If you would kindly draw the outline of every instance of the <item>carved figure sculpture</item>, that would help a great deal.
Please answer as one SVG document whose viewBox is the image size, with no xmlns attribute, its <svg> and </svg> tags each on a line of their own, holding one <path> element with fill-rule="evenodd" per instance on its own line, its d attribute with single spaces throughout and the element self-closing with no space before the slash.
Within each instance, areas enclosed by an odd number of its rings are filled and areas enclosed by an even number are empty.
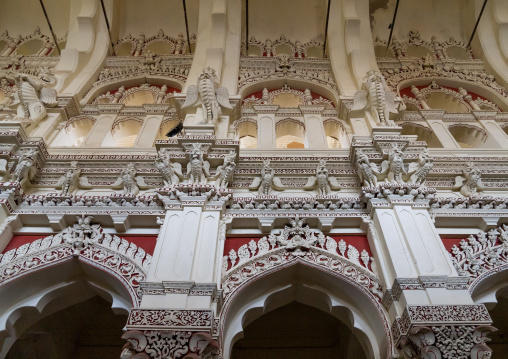
<svg viewBox="0 0 508 359">
<path fill-rule="evenodd" d="M 236 156 L 236 152 L 232 149 L 229 154 L 225 157 L 223 165 L 218 167 L 217 170 L 218 176 L 216 184 L 219 188 L 227 188 L 232 181 L 233 181 L 234 171 L 236 167 L 236 164 L 234 160 Z"/>
<path fill-rule="evenodd" d="M 229 101 L 229 91 L 224 87 L 215 88 L 218 82 L 215 71 L 208 66 L 198 78 L 197 86 L 193 85 L 188 88 L 186 100 L 182 107 L 183 108 L 200 104 L 202 105 L 204 118 L 202 124 L 216 124 L 222 114 L 221 106 L 232 110 L 232 106 Z"/>
<path fill-rule="evenodd" d="M 35 174 L 35 169 L 34 165 L 36 161 L 36 157 L 40 154 L 36 149 L 31 149 L 30 151 L 21 157 L 16 167 L 12 176 L 13 181 L 21 182 L 25 180 L 30 181 L 31 177 Z"/>
<path fill-rule="evenodd" d="M 78 163 L 77 161 L 71 161 L 71 168 L 60 178 L 55 187 L 57 188 L 61 188 L 61 194 L 66 195 L 70 193 L 79 188 L 79 178 L 82 170 L 77 167 Z"/>
<path fill-rule="evenodd" d="M 360 150 L 357 150 L 357 156 L 356 165 L 358 174 L 363 185 L 367 187 L 373 187 L 377 186 L 377 178 L 375 173 L 379 171 L 378 170 L 375 164 L 370 162 L 368 156 Z"/>
<path fill-rule="evenodd" d="M 55 83 L 54 77 L 49 74 L 48 71 L 42 71 L 38 78 L 32 77 L 25 74 L 16 74 L 15 79 L 16 89 L 13 95 L 14 100 L 10 105 L 11 108 L 16 108 L 17 112 L 17 117 L 22 120 L 29 122 L 37 123 L 47 116 L 45 105 L 52 107 L 57 106 L 56 91 L 47 87 Z"/>
<path fill-rule="evenodd" d="M 190 157 L 189 161 L 187 165 L 187 175 L 189 178 L 189 183 L 206 183 L 208 177 L 210 176 L 209 171 L 210 165 L 208 161 L 204 161 L 203 156 L 202 143 L 193 143 L 193 148 L 189 156 Z"/>
<path fill-rule="evenodd" d="M 135 176 L 137 172 L 134 163 L 129 163 L 125 169 L 121 173 L 119 177 L 116 182 L 111 186 L 114 188 L 122 188 L 124 194 L 133 195 L 138 195 L 140 187 L 146 187 L 146 185 L 143 178 Z"/>
<path fill-rule="evenodd" d="M 261 172 L 261 176 L 254 179 L 249 188 L 252 190 L 258 190 L 258 194 L 266 196 L 270 194 L 272 188 L 278 190 L 284 190 L 285 186 L 281 183 L 280 179 L 276 178 L 274 174 L 274 170 L 270 166 L 270 162 L 271 161 L 267 160 L 263 162 L 263 166 Z"/>
<path fill-rule="evenodd" d="M 169 186 L 180 183 L 183 178 L 181 167 L 181 164 L 177 162 L 171 162 L 169 156 L 161 151 L 160 151 L 159 156 L 155 161 L 155 166 L 160 172 L 165 185 Z"/>
<path fill-rule="evenodd" d="M 464 196 L 469 197 L 477 195 L 479 190 L 483 189 L 483 184 L 481 180 L 481 171 L 475 167 L 474 163 L 470 162 L 465 170 L 463 170 L 463 175 L 455 177 L 455 187 L 459 188 L 459 192 Z"/>
<path fill-rule="evenodd" d="M 411 183 L 419 185 L 423 185 L 425 181 L 428 174 L 432 168 L 434 163 L 433 164 L 433 159 L 430 158 L 429 152 L 426 147 L 419 155 L 418 161 L 410 164 L 409 169 L 409 173 L 411 174 L 410 179 Z M 417 168 L 413 170 L 414 166 Z"/>
<path fill-rule="evenodd" d="M 378 125 L 385 126 L 395 126 L 394 122 L 389 119 L 389 113 L 398 113 L 395 103 L 395 94 L 392 92 L 386 89 L 386 83 L 384 77 L 376 71 L 370 69 L 363 80 L 363 86 L 364 90 L 357 91 L 354 95 L 354 102 L 351 110 L 354 111 L 366 109 L 370 114 Z"/>
<path fill-rule="evenodd" d="M 341 186 L 334 177 L 329 177 L 329 172 L 326 166 L 326 160 L 321 160 L 316 170 L 316 176 L 312 176 L 308 179 L 307 183 L 303 189 L 311 190 L 316 188 L 319 195 L 329 195 L 332 189 L 335 190 L 340 190 Z"/>
<path fill-rule="evenodd" d="M 392 148 L 389 153 L 389 158 L 381 164 L 382 168 L 381 173 L 383 174 L 387 174 L 385 181 L 393 183 L 405 183 L 402 176 L 407 174 L 404 165 L 403 161 L 404 157 L 403 153 L 396 143 L 392 143 Z"/>
</svg>

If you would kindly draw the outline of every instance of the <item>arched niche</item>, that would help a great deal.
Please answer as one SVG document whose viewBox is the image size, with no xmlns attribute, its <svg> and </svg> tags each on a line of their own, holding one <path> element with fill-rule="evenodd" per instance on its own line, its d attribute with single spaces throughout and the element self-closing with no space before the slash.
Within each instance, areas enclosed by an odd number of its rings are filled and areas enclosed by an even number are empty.
<svg viewBox="0 0 508 359">
<path fill-rule="evenodd" d="M 443 146 L 435 135 L 431 128 L 418 124 L 406 122 L 401 125 L 402 129 L 401 135 L 417 135 L 417 141 L 426 141 L 428 148 L 442 148 Z"/>
<path fill-rule="evenodd" d="M 45 42 L 41 39 L 31 39 L 23 42 L 17 47 L 15 51 L 18 55 L 29 56 L 37 55 L 44 47 L 45 46 Z"/>
<path fill-rule="evenodd" d="M 314 46 L 312 46 L 307 48 L 306 57 L 309 58 L 323 58 L 323 49 L 320 45 L 320 47 Z"/>
<path fill-rule="evenodd" d="M 323 123 L 325 133 L 328 146 L 328 148 L 342 148 L 347 147 L 348 143 L 346 131 L 342 123 L 339 121 L 332 119 L 326 119 Z"/>
<path fill-rule="evenodd" d="M 487 147 L 491 146 L 486 146 L 487 136 L 486 132 L 482 129 L 476 126 L 472 125 L 457 124 L 449 125 L 449 130 L 452 135 L 459 145 L 463 148 L 470 148 Z"/>
<path fill-rule="evenodd" d="M 447 56 L 447 57 L 451 58 L 467 60 L 473 59 L 472 58 L 469 52 L 466 48 L 458 46 L 450 46 L 444 49 Z"/>
<path fill-rule="evenodd" d="M 52 142 L 50 146 L 72 146 L 76 147 L 81 145 L 84 141 L 92 129 L 97 119 L 93 118 L 84 116 L 82 116 L 72 118 L 67 122 L 62 130 L 58 134 Z"/>
<path fill-rule="evenodd" d="M 128 290 L 115 277 L 100 269 L 85 262 L 69 256 L 66 260 L 48 267 L 32 272 L 0 285 L 0 294 L 3 298 L 0 304 L 0 343 L 1 348 L 0 357 L 4 358 L 17 339 L 26 335 L 30 328 L 37 328 L 37 323 L 68 309 L 75 305 L 79 305 L 95 297 L 100 297 L 102 302 L 106 301 L 113 314 L 122 314 L 124 319 L 132 306 L 137 306 L 132 300 Z M 54 326 L 63 328 L 62 324 L 57 322 Z M 101 319 L 92 317 L 92 321 Z M 65 336 L 69 333 L 61 333 Z"/>
<path fill-rule="evenodd" d="M 498 330 L 489 335 L 490 341 L 488 345 L 493 351 L 493 358 L 499 357 L 502 358 L 499 354 L 508 352 L 508 321 L 506 321 L 508 314 L 508 267 L 505 263 L 504 265 L 484 272 L 471 283 L 470 290 L 473 299 L 476 304 L 485 304 L 493 321 L 492 326 Z"/>
<path fill-rule="evenodd" d="M 140 90 L 131 93 L 127 95 L 122 99 L 121 103 L 122 103 L 126 106 L 141 106 L 144 104 L 151 104 L 155 103 L 155 97 L 153 92 L 148 90 Z"/>
<path fill-rule="evenodd" d="M 235 135 L 237 139 L 240 143 L 240 148 L 243 149 L 257 148 L 257 121 L 253 120 L 242 120 L 239 122 L 235 123 Z"/>
<path fill-rule="evenodd" d="M 122 118 L 118 119 L 113 123 L 111 131 L 104 139 L 102 145 L 104 147 L 131 147 L 133 146 L 142 127 L 143 120 L 136 118 Z"/>
<path fill-rule="evenodd" d="M 220 318 L 220 326 L 222 330 L 221 342 L 223 350 L 224 359 L 231 359 L 233 345 L 244 337 L 244 329 L 263 315 L 295 302 L 312 307 L 332 316 L 344 324 L 357 339 L 366 358 L 371 358 L 375 359 L 389 357 L 392 350 L 391 337 L 388 321 L 385 313 L 380 304 L 373 298 L 345 280 L 331 275 L 325 271 L 319 270 L 297 260 L 294 264 L 282 266 L 278 270 L 262 276 L 253 278 L 242 290 L 237 290 L 235 296 L 226 299 Z"/>
<path fill-rule="evenodd" d="M 508 111 L 508 101 L 501 94 L 486 86 L 480 83 L 454 78 L 453 79 L 444 77 L 434 78 L 428 78 L 423 77 L 419 78 L 409 79 L 400 82 L 397 86 L 397 91 L 400 96 L 405 99 L 407 98 L 414 99 L 414 94 L 411 93 L 412 85 L 420 89 L 427 88 L 434 83 L 443 89 L 439 92 L 446 93 L 459 93 L 459 89 L 462 88 L 467 91 L 482 109 L 494 111 Z M 466 105 L 466 101 L 462 100 L 463 105 L 470 108 L 470 106 Z M 454 94 L 456 99 L 459 96 Z"/>
<path fill-rule="evenodd" d="M 290 79 L 277 79 L 265 80 L 255 83 L 250 84 L 239 89 L 239 94 L 244 101 L 254 95 L 260 99 L 260 95 L 265 87 L 270 90 L 275 90 L 282 89 L 285 85 L 292 89 L 297 89 L 301 91 L 308 89 L 314 94 L 317 95 L 318 100 L 320 96 L 325 100 L 330 101 L 334 108 L 336 107 L 339 99 L 339 94 L 334 92 L 330 89 L 310 81 Z"/>
<path fill-rule="evenodd" d="M 133 43 L 129 41 L 124 41 L 126 42 L 119 43 L 115 48 L 115 52 L 116 56 L 131 56 L 134 48 L 134 44 Z"/>
<path fill-rule="evenodd" d="M 153 75 L 151 76 L 138 76 L 120 79 L 114 81 L 108 82 L 105 84 L 97 87 L 93 87 L 86 95 L 81 102 L 84 105 L 93 103 L 101 98 L 107 98 L 108 100 L 101 103 L 111 103 L 114 97 L 113 95 L 119 88 L 123 87 L 127 91 L 133 88 L 141 88 L 148 83 L 150 87 L 161 88 L 166 85 L 167 89 L 167 96 L 171 95 L 175 92 L 180 93 L 184 83 L 174 79 L 169 79 L 166 77 Z"/>
<path fill-rule="evenodd" d="M 305 148 L 305 128 L 303 124 L 299 121 L 291 119 L 285 119 L 276 123 L 275 129 L 276 137 L 276 147 L 282 149 L 292 149 Z"/>
</svg>

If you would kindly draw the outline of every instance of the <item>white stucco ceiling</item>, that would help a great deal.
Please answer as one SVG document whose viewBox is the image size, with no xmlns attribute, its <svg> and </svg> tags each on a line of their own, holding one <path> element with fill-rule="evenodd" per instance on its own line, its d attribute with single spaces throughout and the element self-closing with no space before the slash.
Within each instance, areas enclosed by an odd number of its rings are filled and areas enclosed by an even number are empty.
<svg viewBox="0 0 508 359">
<path fill-rule="evenodd" d="M 272 40 L 279 38 L 281 34 L 285 34 L 287 39 L 293 41 L 298 39 L 303 43 L 308 42 L 312 40 L 323 41 L 324 37 L 327 6 L 327 0 L 315 0 L 311 1 L 305 0 L 249 0 L 249 38 L 253 36 L 260 41 L 265 41 L 268 37 Z M 245 36 L 245 3 L 244 3 L 242 23 L 243 34 L 242 39 L 244 42 Z"/>
<path fill-rule="evenodd" d="M 429 41 L 433 35 L 436 35 L 439 41 L 448 40 L 451 35 L 456 39 L 467 42 L 475 20 L 472 11 L 472 0 L 401 0 L 399 6 L 393 33 L 398 39 L 403 40 L 407 39 L 409 31 L 414 30 L 418 30 L 423 40 Z M 374 39 L 377 37 L 382 40 L 388 40 L 390 30 L 389 25 L 392 21 L 397 0 L 370 0 L 371 24 Z"/>
</svg>

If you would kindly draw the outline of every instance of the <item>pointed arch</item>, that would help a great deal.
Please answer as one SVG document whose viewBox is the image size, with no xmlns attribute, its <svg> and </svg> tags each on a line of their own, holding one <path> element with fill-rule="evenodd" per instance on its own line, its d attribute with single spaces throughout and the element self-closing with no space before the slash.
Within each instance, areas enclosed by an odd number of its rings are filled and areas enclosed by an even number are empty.
<svg viewBox="0 0 508 359">
<path fill-rule="evenodd" d="M 235 342 L 242 337 L 243 330 L 248 324 L 262 315 L 283 305 L 294 301 L 314 307 L 334 316 L 350 327 L 360 341 L 368 357 L 375 358 L 389 357 L 394 353 L 388 317 L 379 300 L 373 293 L 351 278 L 354 274 L 354 268 L 345 269 L 347 274 L 339 274 L 318 264 L 314 264 L 302 257 L 294 257 L 289 261 L 280 263 L 265 271 L 250 271 L 244 268 L 244 272 L 249 276 L 248 280 L 239 285 L 234 292 L 225 291 L 225 301 L 221 312 L 219 325 L 220 341 L 225 359 L 230 357 L 231 350 Z"/>
</svg>

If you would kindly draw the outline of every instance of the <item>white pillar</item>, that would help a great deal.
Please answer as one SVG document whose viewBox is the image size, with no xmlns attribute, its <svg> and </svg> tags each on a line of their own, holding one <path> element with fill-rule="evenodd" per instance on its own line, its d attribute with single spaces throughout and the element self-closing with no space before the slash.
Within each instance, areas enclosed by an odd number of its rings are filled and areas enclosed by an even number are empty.
<svg viewBox="0 0 508 359">
<path fill-rule="evenodd" d="M 162 121 L 164 116 L 162 115 L 158 115 L 156 116 L 151 116 L 146 118 L 134 144 L 135 147 L 152 147 L 158 132 L 161 126 Z"/>
<path fill-rule="evenodd" d="M 322 119 L 320 115 L 313 115 L 304 113 L 305 129 L 306 133 L 306 137 L 308 144 L 308 149 L 327 149 L 328 147 Z"/>
<path fill-rule="evenodd" d="M 107 134 L 111 132 L 112 126 L 114 122 L 118 115 L 107 115 L 109 116 L 100 117 L 95 123 L 92 129 L 87 137 L 83 142 L 82 147 L 101 147 L 103 141 Z"/>
</svg>

